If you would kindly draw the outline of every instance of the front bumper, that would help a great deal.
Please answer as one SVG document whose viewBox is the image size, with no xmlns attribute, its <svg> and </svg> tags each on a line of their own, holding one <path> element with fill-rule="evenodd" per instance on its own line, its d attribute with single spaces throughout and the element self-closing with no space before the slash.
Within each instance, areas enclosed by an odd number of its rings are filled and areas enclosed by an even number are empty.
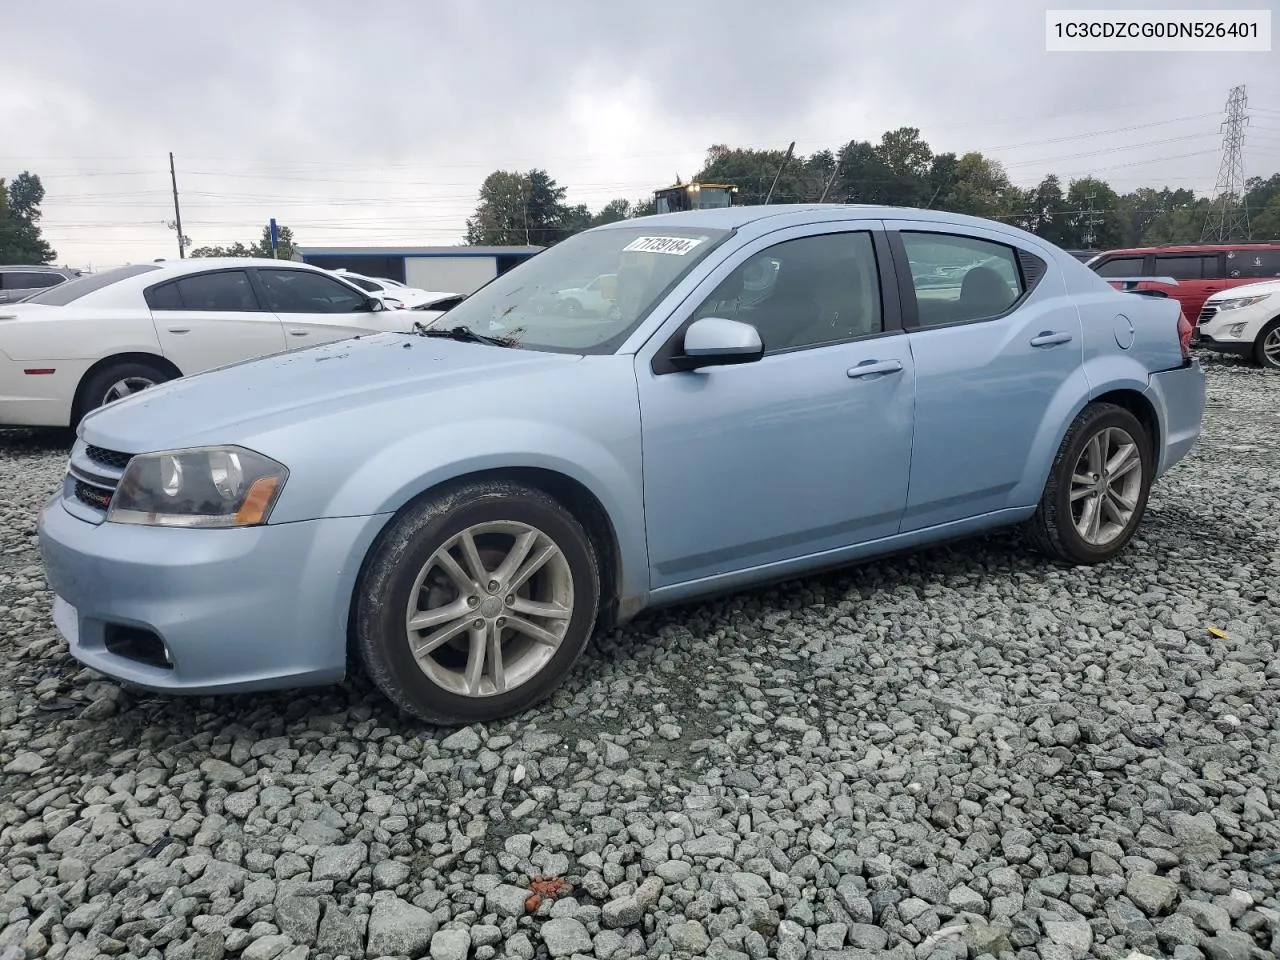
<svg viewBox="0 0 1280 960">
<path fill-rule="evenodd" d="M 152 690 L 191 694 L 233 693 L 338 682 L 346 672 L 348 607 L 362 560 L 387 516 L 336 518 L 231 530 L 159 528 L 110 523 L 92 524 L 67 513 L 60 495 L 43 508 L 38 523 L 39 542 L 48 582 L 55 595 L 53 617 L 74 659 L 108 676 Z M 137 657 L 137 649 L 162 650 L 162 656 Z"/>
<path fill-rule="evenodd" d="M 1238 340 L 1216 339 L 1198 327 L 1192 339 L 1192 346 L 1213 351 L 1236 356 L 1247 357 L 1253 353 L 1254 345 L 1251 340 Z"/>
<path fill-rule="evenodd" d="M 1146 395 L 1157 411 L 1162 428 L 1161 444 L 1157 452 L 1159 461 L 1156 476 L 1161 476 L 1188 454 L 1202 432 L 1206 398 L 1205 377 L 1199 362 L 1193 358 L 1180 367 L 1150 375 Z"/>
</svg>

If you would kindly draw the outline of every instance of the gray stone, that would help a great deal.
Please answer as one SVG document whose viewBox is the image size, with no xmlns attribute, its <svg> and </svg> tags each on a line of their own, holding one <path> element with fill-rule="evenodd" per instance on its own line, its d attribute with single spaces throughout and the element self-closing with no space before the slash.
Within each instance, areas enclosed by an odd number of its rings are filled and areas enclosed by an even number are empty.
<svg viewBox="0 0 1280 960">
<path fill-rule="evenodd" d="M 430 954 L 431 960 L 467 960 L 471 946 L 471 936 L 467 929 L 440 929 L 432 937 L 430 943 Z"/>
<path fill-rule="evenodd" d="M 321 915 L 321 903 L 313 897 L 287 896 L 277 901 L 275 911 L 276 921 L 282 933 L 286 935 L 295 943 L 312 943 L 316 938 Z"/>
<path fill-rule="evenodd" d="M 1252 938 L 1240 933 L 1231 932 L 1207 938 L 1200 943 L 1200 948 L 1210 960 L 1252 960 L 1254 945 Z"/>
<path fill-rule="evenodd" d="M 695 955 L 702 955 L 706 953 L 710 945 L 711 940 L 702 924 L 694 919 L 674 924 L 666 928 L 666 933 L 673 946 L 679 951 Z"/>
<path fill-rule="evenodd" d="M 482 744 L 479 734 L 471 727 L 463 727 L 442 740 L 440 745 L 445 750 L 470 753 L 479 750 Z"/>
<path fill-rule="evenodd" d="M 566 957 L 579 953 L 586 953 L 592 950 L 592 939 L 585 925 L 575 918 L 567 917 L 551 918 L 543 923 L 540 932 L 543 942 L 552 957 Z"/>
<path fill-rule="evenodd" d="M 246 778 L 244 771 L 240 768 L 224 761 L 210 758 L 200 763 L 200 770 L 211 783 L 229 786 L 236 785 Z"/>
<path fill-rule="evenodd" d="M 1044 920 L 1042 924 L 1046 936 L 1050 942 L 1066 948 L 1078 957 L 1084 956 L 1092 948 L 1094 936 L 1092 928 L 1088 922 L 1083 920 L 1056 921 Z"/>
<path fill-rule="evenodd" d="M 683 845 L 685 853 L 694 856 L 730 858 L 734 856 L 735 844 L 732 839 L 714 834 L 708 834 L 690 840 Z"/>
<path fill-rule="evenodd" d="M 349 881 L 353 875 L 364 863 L 368 854 L 368 847 L 362 841 L 338 846 L 327 847 L 317 852 L 312 870 L 312 879 L 316 881 L 329 880 L 344 882 Z"/>
<path fill-rule="evenodd" d="M 644 910 L 636 900 L 634 896 L 626 896 L 606 903 L 602 909 L 601 920 L 605 927 L 614 928 L 637 925 L 644 916 Z"/>
<path fill-rule="evenodd" d="M 282 935 L 268 935 L 257 939 L 244 949 L 241 955 L 241 960 L 275 960 L 293 945 L 289 937 Z"/>
<path fill-rule="evenodd" d="M 511 918 L 520 918 L 526 914 L 525 904 L 530 895 L 530 890 L 503 883 L 486 893 L 485 900 L 486 908 L 500 917 Z"/>
<path fill-rule="evenodd" d="M 1125 888 L 1126 895 L 1148 916 L 1158 916 L 1168 911 L 1177 900 L 1179 891 L 1178 884 L 1168 878 L 1148 873 L 1135 873 L 1130 876 Z"/>
<path fill-rule="evenodd" d="M 368 923 L 367 952 L 375 956 L 392 955 L 403 955 L 418 956 L 426 952 L 439 925 L 436 915 L 399 899 L 393 897 L 375 901 Z"/>
</svg>

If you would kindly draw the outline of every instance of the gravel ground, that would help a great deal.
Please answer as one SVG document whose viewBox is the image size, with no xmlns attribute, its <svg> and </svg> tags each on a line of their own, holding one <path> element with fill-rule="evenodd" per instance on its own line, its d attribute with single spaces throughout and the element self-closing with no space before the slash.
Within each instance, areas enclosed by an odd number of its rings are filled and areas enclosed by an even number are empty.
<svg viewBox="0 0 1280 960">
<path fill-rule="evenodd" d="M 0 441 L 0 609 L 8 623 L 0 660 L 0 959 L 118 956 L 258 960 L 351 957 L 511 958 L 629 956 L 983 958 L 1171 957 L 1243 960 L 1280 954 L 1280 532 L 1280 377 L 1211 358 L 1207 433 L 1191 458 L 1156 488 L 1140 541 L 1107 569 L 1053 569 L 1005 534 L 644 618 L 605 640 L 553 702 L 514 723 L 449 731 L 416 728 L 395 716 L 365 682 L 297 695 L 178 701 L 126 693 L 73 664 L 53 631 L 33 537 L 33 514 L 63 472 L 66 438 L 14 433 Z M 555 877 L 541 900 L 529 900 L 535 876 Z"/>
</svg>

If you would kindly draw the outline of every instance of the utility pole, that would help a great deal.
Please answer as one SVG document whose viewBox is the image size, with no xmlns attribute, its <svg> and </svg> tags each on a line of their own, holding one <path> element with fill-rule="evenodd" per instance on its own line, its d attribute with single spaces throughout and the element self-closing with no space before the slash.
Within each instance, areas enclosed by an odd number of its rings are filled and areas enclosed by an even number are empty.
<svg viewBox="0 0 1280 960">
<path fill-rule="evenodd" d="M 180 259 L 185 259 L 185 244 L 181 222 L 174 156 L 170 151 L 169 158 L 175 215 L 175 223 L 177 233 Z"/>
<path fill-rule="evenodd" d="M 835 180 L 840 168 L 840 159 L 837 155 L 830 177 L 826 181 L 821 195 L 818 202 L 821 204 L 825 202 L 826 197 Z"/>
<path fill-rule="evenodd" d="M 1243 142 L 1249 118 L 1246 114 L 1247 98 L 1244 84 L 1232 88 L 1226 104 L 1226 117 L 1222 124 L 1223 136 L 1221 164 L 1214 190 L 1215 200 L 1208 213 L 1201 235 L 1201 242 L 1215 240 L 1219 242 L 1251 238 L 1251 233 L 1245 196 L 1245 178 L 1243 164 Z"/>
<path fill-rule="evenodd" d="M 775 177 L 764 202 L 766 205 L 769 203 L 774 191 L 781 176 L 791 158 L 796 143 L 792 141 L 787 151 L 783 161 Z"/>
</svg>

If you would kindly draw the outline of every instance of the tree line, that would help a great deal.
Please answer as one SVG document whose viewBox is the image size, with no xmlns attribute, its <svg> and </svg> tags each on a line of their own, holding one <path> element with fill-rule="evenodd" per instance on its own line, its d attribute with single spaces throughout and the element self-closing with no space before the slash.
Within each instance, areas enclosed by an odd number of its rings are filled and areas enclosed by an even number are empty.
<svg viewBox="0 0 1280 960">
<path fill-rule="evenodd" d="M 975 151 L 934 153 L 917 128 L 904 127 L 884 133 L 878 143 L 852 140 L 836 151 L 822 150 L 807 156 L 793 156 L 784 168 L 785 151 L 737 148 L 721 144 L 710 147 L 694 181 L 732 183 L 739 187 L 738 202 L 745 205 L 762 204 L 781 168 L 771 202 L 817 202 L 825 196 L 826 202 L 863 203 L 927 208 L 991 218 L 1023 228 L 1067 249 L 1093 249 L 1198 242 L 1215 199 L 1189 189 L 1151 186 L 1122 193 L 1097 176 L 1064 180 L 1052 173 L 1027 190 L 1012 183 L 1002 163 Z M 552 244 L 590 226 L 653 213 L 652 197 L 636 201 L 615 198 L 594 214 L 585 206 L 566 203 L 567 191 L 542 169 L 525 172 L 495 171 L 484 180 L 475 212 L 467 222 L 467 244 Z M 1280 173 L 1248 179 L 1243 199 L 1249 211 L 1252 239 L 1280 240 Z"/>
</svg>

